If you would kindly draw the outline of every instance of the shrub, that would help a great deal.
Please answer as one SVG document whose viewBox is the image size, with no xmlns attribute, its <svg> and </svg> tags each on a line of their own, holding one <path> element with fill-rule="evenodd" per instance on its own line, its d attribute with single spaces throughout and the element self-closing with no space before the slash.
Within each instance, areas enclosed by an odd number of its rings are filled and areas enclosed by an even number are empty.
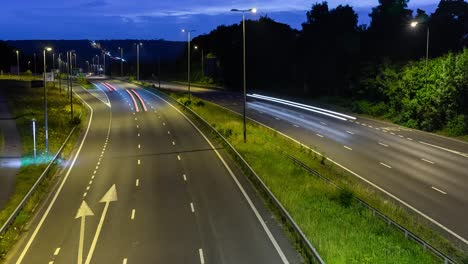
<svg viewBox="0 0 468 264">
<path fill-rule="evenodd" d="M 350 207 L 352 204 L 354 195 L 352 191 L 350 189 L 346 188 L 342 189 L 339 189 L 338 192 L 338 201 L 340 205 L 346 208 Z"/>
<path fill-rule="evenodd" d="M 468 129 L 468 118 L 467 118 L 463 115 L 458 115 L 453 119 L 448 121 L 445 130 L 449 136 L 460 136 L 466 134 Z"/>
<path fill-rule="evenodd" d="M 202 107 L 206 104 L 204 102 L 199 100 L 200 101 L 198 101 L 194 104 L 198 107 Z"/>
</svg>

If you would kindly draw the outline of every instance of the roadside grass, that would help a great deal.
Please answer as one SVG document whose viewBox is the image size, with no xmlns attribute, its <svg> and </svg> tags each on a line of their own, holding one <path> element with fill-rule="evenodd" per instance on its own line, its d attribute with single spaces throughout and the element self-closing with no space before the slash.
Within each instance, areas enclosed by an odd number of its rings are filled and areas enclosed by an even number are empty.
<svg viewBox="0 0 468 264">
<path fill-rule="evenodd" d="M 255 123 L 247 121 L 248 142 L 243 144 L 242 127 L 242 120 L 240 116 L 209 102 L 194 97 L 189 107 L 212 125 L 228 140 L 247 161 L 293 217 L 322 257 L 328 263 L 440 263 L 441 261 L 431 254 L 424 251 L 421 246 L 405 238 L 403 234 L 372 215 L 370 211 L 357 203 L 345 192 L 350 192 L 368 203 L 441 250 L 464 261 L 462 253 L 449 242 L 429 227 L 421 223 L 418 218 L 361 183 L 354 177 L 337 168 L 320 156 L 271 130 Z M 283 152 L 293 156 L 346 190 L 344 193 L 322 180 L 310 174 L 293 163 Z M 187 104 L 187 98 L 179 93 L 170 93 L 169 95 L 180 102 Z"/>
<path fill-rule="evenodd" d="M 6 74 L 8 75 L 0 75 L 0 79 L 3 80 L 16 80 L 27 81 L 38 80 L 42 80 L 42 75 L 35 76 L 31 75 L 12 75 Z"/>
<path fill-rule="evenodd" d="M 49 144 L 50 152 L 48 159 L 44 154 L 45 144 L 44 139 L 43 92 L 43 88 L 18 89 L 14 87 L 0 88 L 6 90 L 5 93 L 16 120 L 22 143 L 22 156 L 21 167 L 16 177 L 15 190 L 12 196 L 6 205 L 0 212 L 0 226 L 3 225 L 45 169 L 50 159 L 59 149 L 75 124 L 79 121 L 75 118 L 75 123 L 70 123 L 70 106 L 65 92 L 60 92 L 58 88 L 55 88 L 51 85 L 48 89 Z M 7 253 L 11 248 L 24 230 L 39 203 L 43 200 L 50 191 L 55 179 L 51 176 L 60 168 L 60 164 L 63 160 L 60 158 L 52 167 L 44 181 L 38 187 L 26 205 L 16 218 L 8 230 L 0 236 L 0 261 L 4 259 Z M 33 155 L 32 118 L 36 118 L 38 162 L 34 162 Z M 62 152 L 61 157 L 66 156 L 70 154 L 79 135 L 79 129 L 77 129 L 70 139 Z M 74 98 L 73 104 L 75 116 L 80 116 L 83 121 L 86 117 L 86 110 L 78 100 Z"/>
</svg>

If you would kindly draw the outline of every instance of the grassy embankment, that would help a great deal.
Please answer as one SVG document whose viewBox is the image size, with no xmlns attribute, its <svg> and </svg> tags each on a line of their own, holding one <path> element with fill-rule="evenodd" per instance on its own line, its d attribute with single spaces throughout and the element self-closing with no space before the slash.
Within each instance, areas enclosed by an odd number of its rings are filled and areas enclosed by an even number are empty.
<svg viewBox="0 0 468 264">
<path fill-rule="evenodd" d="M 206 101 L 195 99 L 190 107 L 226 137 L 229 141 L 248 162 L 290 213 L 327 263 L 437 263 L 441 261 L 423 250 L 421 246 L 405 238 L 404 235 L 372 215 L 372 213 L 354 201 L 349 194 L 350 192 L 359 197 L 442 250 L 462 257 L 458 251 L 448 242 L 429 228 L 421 224 L 417 219 L 398 206 L 386 200 L 372 190 L 365 187 L 352 176 L 345 174 L 319 155 L 268 129 L 252 122 L 248 122 L 248 142 L 243 144 L 242 133 L 242 120 L 239 116 Z M 283 154 L 283 152 L 295 157 L 345 189 L 347 191 L 341 191 L 310 174 L 296 165 Z M 182 102 L 188 100 L 180 94 L 171 93 L 170 96 Z"/>
<path fill-rule="evenodd" d="M 14 193 L 5 207 L 0 212 L 0 227 L 5 222 L 47 166 L 48 159 L 43 154 L 45 147 L 44 137 L 43 92 L 43 88 L 19 89 L 12 87 L 0 87 L 0 89 L 6 89 L 5 93 L 11 109 L 13 109 L 13 114 L 16 118 L 17 127 L 21 136 L 22 146 L 22 164 L 16 179 L 16 184 Z M 70 105 L 65 92 L 60 93 L 59 89 L 50 86 L 48 93 L 49 144 L 50 152 L 50 156 L 53 156 L 63 143 L 74 125 L 70 121 Z M 26 224 L 36 208 L 36 207 L 49 191 L 54 181 L 53 177 L 46 177 L 24 208 L 20 213 L 8 231 L 0 236 L 0 260 L 3 259 L 8 251 L 13 245 L 24 230 Z M 37 140 L 38 162 L 34 163 L 33 156 L 32 119 L 35 118 L 37 123 Z M 76 116 L 81 116 L 81 120 L 85 120 L 86 116 L 86 110 L 82 104 L 76 99 L 74 99 L 74 112 Z M 74 143 L 78 137 L 79 128 L 75 132 L 64 149 L 61 156 L 69 155 L 72 149 Z M 60 164 L 55 164 L 48 174 L 53 176 Z M 75 124 L 79 123 L 79 119 L 75 119 Z"/>
</svg>

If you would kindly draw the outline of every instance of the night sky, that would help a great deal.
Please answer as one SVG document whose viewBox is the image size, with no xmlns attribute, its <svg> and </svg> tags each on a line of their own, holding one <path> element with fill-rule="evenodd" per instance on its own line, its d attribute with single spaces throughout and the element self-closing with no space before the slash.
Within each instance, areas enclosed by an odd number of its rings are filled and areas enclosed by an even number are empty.
<svg viewBox="0 0 468 264">
<path fill-rule="evenodd" d="M 230 1 L 212 0 L 40 0 L 4 0 L 1 5 L 0 14 L 0 39 L 7 40 L 34 39 L 131 39 L 135 38 L 148 39 L 184 40 L 185 36 L 180 32 L 182 28 L 187 28 L 197 30 L 194 35 L 206 33 L 222 24 L 227 25 L 240 22 L 241 14 L 229 12 L 230 8 L 244 8 L 257 7 L 259 11 L 256 15 L 248 14 L 247 18 L 254 19 L 267 15 L 279 22 L 288 24 L 295 28 L 300 29 L 301 23 L 305 21 L 305 12 L 310 9 L 313 3 L 322 1 L 298 0 L 234 0 Z M 378 4 L 378 0 L 330 0 L 328 5 L 332 8 L 340 4 L 350 4 L 359 15 L 359 24 L 367 24 L 369 20 L 368 13 Z M 420 8 L 431 14 L 435 9 L 439 1 L 435 0 L 413 0 L 408 5 L 412 9 Z"/>
</svg>

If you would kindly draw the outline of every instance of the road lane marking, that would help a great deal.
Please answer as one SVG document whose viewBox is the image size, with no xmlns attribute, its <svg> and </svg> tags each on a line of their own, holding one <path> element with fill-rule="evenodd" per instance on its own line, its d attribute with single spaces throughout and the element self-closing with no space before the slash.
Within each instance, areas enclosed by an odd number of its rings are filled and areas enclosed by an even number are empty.
<svg viewBox="0 0 468 264">
<path fill-rule="evenodd" d="M 280 120 L 282 120 L 280 118 L 276 117 L 274 118 L 279 121 Z"/>
<path fill-rule="evenodd" d="M 388 147 L 388 145 L 383 143 L 379 142 L 379 145 L 381 145 L 385 147 Z"/>
<path fill-rule="evenodd" d="M 98 170 L 99 166 L 96 166 L 95 169 Z"/>
<path fill-rule="evenodd" d="M 411 138 L 407 138 L 408 140 L 413 141 L 413 139 Z"/>
<path fill-rule="evenodd" d="M 430 144 L 422 141 L 419 141 L 419 143 L 426 145 L 443 150 L 451 153 L 459 155 L 464 157 L 468 157 L 468 154 L 457 151 L 442 147 L 435 145 Z"/>
<path fill-rule="evenodd" d="M 90 187 L 91 186 L 87 186 L 86 190 L 89 191 Z"/>
<path fill-rule="evenodd" d="M 361 123 L 357 121 L 354 123 L 359 124 Z"/>
<path fill-rule="evenodd" d="M 180 162 L 181 158 L 180 155 L 177 155 L 177 158 Z"/>
<path fill-rule="evenodd" d="M 131 216 L 131 220 L 134 220 L 135 216 L 135 209 L 132 209 Z"/>
<path fill-rule="evenodd" d="M 370 125 L 367 127 L 372 128 L 374 127 Z"/>
<path fill-rule="evenodd" d="M 61 248 L 60 247 L 56 249 L 54 253 L 54 256 L 57 256 L 59 253 Z"/>
<path fill-rule="evenodd" d="M 187 181 L 186 174 L 183 174 L 183 177 L 184 181 Z"/>
<path fill-rule="evenodd" d="M 382 129 L 383 132 L 386 133 L 389 131 Z"/>
<path fill-rule="evenodd" d="M 304 115 L 300 115 L 301 118 L 304 118 Z"/>
<path fill-rule="evenodd" d="M 299 128 L 301 126 L 294 124 L 293 126 L 297 128 Z"/>
<path fill-rule="evenodd" d="M 97 165 L 100 165 L 100 162 L 98 162 Z"/>
<path fill-rule="evenodd" d="M 135 121 L 137 121 L 138 120 L 135 116 Z"/>
<path fill-rule="evenodd" d="M 352 135 L 354 135 L 354 133 L 350 131 L 345 131 L 348 133 Z"/>
<path fill-rule="evenodd" d="M 192 213 L 196 212 L 195 211 L 193 203 L 190 203 L 190 205 Z"/>
<path fill-rule="evenodd" d="M 163 122 L 163 126 L 167 125 L 165 124 L 167 123 Z"/>
<path fill-rule="evenodd" d="M 138 133 L 137 136 L 140 137 L 140 133 Z"/>
<path fill-rule="evenodd" d="M 447 194 L 447 193 L 433 186 L 431 186 L 432 189 L 437 191 L 445 195 Z"/>
<path fill-rule="evenodd" d="M 380 131 L 380 128 L 375 128 L 375 129 Z"/>
<path fill-rule="evenodd" d="M 175 143 L 176 142 L 172 141 L 172 145 L 175 145 Z"/>
<path fill-rule="evenodd" d="M 142 148 L 141 147 L 140 143 L 139 145 L 138 143 L 138 149 Z"/>
<path fill-rule="evenodd" d="M 136 125 L 137 129 L 139 129 L 139 125 Z"/>
<path fill-rule="evenodd" d="M 404 136 L 402 135 L 398 135 L 400 138 L 404 138 Z"/>
<path fill-rule="evenodd" d="M 317 134 L 316 135 L 322 138 L 325 136 L 318 134 Z"/>
<path fill-rule="evenodd" d="M 167 131 L 168 134 L 170 134 L 170 131 Z"/>
<path fill-rule="evenodd" d="M 83 195 L 83 198 L 87 196 L 87 192 L 86 191 Z"/>
<path fill-rule="evenodd" d="M 94 170 L 93 174 L 97 174 L 95 173 L 98 171 Z"/>
<path fill-rule="evenodd" d="M 428 163 L 432 164 L 436 164 L 435 163 L 431 161 L 424 158 L 421 159 L 421 160 Z"/>
<path fill-rule="evenodd" d="M 94 179 L 95 175 L 92 175 L 91 179 Z"/>
<path fill-rule="evenodd" d="M 140 165 L 141 163 L 140 159 L 138 159 L 137 164 Z"/>
<path fill-rule="evenodd" d="M 392 167 L 384 163 L 380 162 L 380 165 L 384 166 L 391 169 Z"/>
<path fill-rule="evenodd" d="M 122 264 L 127 264 L 127 258 L 124 258 Z"/>
<path fill-rule="evenodd" d="M 54 261 L 49 261 L 49 263 L 47 264 L 54 264 Z"/>
<path fill-rule="evenodd" d="M 89 184 L 90 186 L 93 182 L 91 179 L 89 182 Z"/>
<path fill-rule="evenodd" d="M 136 179 L 136 183 L 135 183 L 138 188 L 139 185 L 139 179 Z"/>
<path fill-rule="evenodd" d="M 205 264 L 204 256 L 203 249 L 200 248 L 199 250 L 200 262 L 201 264 Z"/>
<path fill-rule="evenodd" d="M 391 135 L 395 135 L 395 133 L 391 132 L 390 133 Z"/>
<path fill-rule="evenodd" d="M 320 124 L 324 125 L 328 125 L 324 122 L 320 122 Z"/>
<path fill-rule="evenodd" d="M 351 148 L 347 146 L 342 146 L 345 148 L 352 151 L 352 148 Z"/>
</svg>

